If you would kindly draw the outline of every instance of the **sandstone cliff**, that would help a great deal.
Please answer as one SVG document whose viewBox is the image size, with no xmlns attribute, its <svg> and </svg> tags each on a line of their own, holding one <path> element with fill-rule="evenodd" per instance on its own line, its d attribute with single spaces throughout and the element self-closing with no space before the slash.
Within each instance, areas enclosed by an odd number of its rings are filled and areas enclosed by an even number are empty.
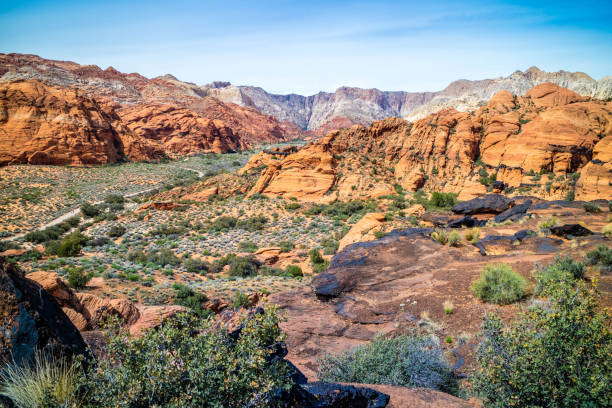
<svg viewBox="0 0 612 408">
<path fill-rule="evenodd" d="M 196 85 L 180 81 L 170 75 L 149 79 L 137 74 L 124 74 L 111 67 L 104 70 L 96 66 L 83 66 L 72 62 L 47 60 L 34 55 L 12 54 L 0 54 L 0 86 L 4 89 L 19 89 L 24 81 L 40 83 L 25 96 L 18 92 L 3 92 L 3 115 L 0 119 L 0 147 L 2 154 L 1 163 L 74 164 L 97 164 L 117 161 L 122 156 L 135 160 L 153 160 L 164 154 L 187 154 L 205 151 L 225 152 L 243 149 L 257 143 L 271 143 L 303 137 L 303 132 L 292 123 L 284 123 L 251 107 L 238 106 L 207 96 Z M 146 127 L 138 120 L 147 120 Z"/>
<path fill-rule="evenodd" d="M 578 199 L 612 198 L 611 148 L 612 132 L 612 103 L 591 100 L 553 84 L 542 84 L 533 88 L 523 97 L 514 96 L 508 91 L 500 91 L 484 106 L 473 112 L 462 112 L 449 108 L 411 123 L 396 117 L 375 122 L 369 127 L 356 125 L 348 129 L 332 132 L 316 142 L 307 145 L 293 154 L 283 155 L 273 153 L 252 158 L 266 167 L 249 194 L 261 193 L 317 201 L 343 200 L 392 194 L 397 185 L 412 191 L 422 189 L 460 193 L 459 199 L 467 199 L 488 191 L 504 189 L 511 194 L 528 194 L 551 198 L 563 198 L 572 191 Z"/>
</svg>

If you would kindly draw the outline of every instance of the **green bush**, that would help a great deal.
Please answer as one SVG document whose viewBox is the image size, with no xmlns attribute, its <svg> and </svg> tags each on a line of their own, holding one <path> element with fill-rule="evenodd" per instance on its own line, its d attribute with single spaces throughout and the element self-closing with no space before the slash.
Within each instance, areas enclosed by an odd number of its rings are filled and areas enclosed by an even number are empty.
<svg viewBox="0 0 612 408">
<path fill-rule="evenodd" d="M 490 264 L 486 265 L 481 273 L 480 278 L 473 283 L 472 288 L 475 295 L 484 302 L 499 304 L 508 304 L 519 300 L 524 297 L 527 283 L 525 279 L 517 273 L 507 264 L 500 263 L 498 264 Z"/>
<path fill-rule="evenodd" d="M 604 245 L 598 245 L 595 250 L 588 252 L 586 256 L 586 263 L 589 265 L 598 266 L 601 272 L 608 272 L 612 271 L 612 248 L 608 247 Z"/>
<path fill-rule="evenodd" d="M 338 250 L 339 246 L 339 242 L 335 239 L 331 238 L 325 238 L 321 241 L 320 245 L 323 250 L 324 255 L 331 255 L 335 254 Z"/>
<path fill-rule="evenodd" d="M 237 292 L 235 295 L 233 303 L 233 309 L 237 309 L 241 307 L 248 308 L 252 306 L 251 301 L 245 293 L 241 292 Z"/>
<path fill-rule="evenodd" d="M 289 252 L 295 248 L 295 244 L 294 243 L 290 241 L 284 240 L 285 241 L 280 241 L 279 244 L 281 253 L 284 253 Z"/>
<path fill-rule="evenodd" d="M 166 321 L 159 329 L 145 331 L 141 337 L 133 338 L 124 332 L 111 336 L 106 347 L 107 357 L 100 359 L 96 365 L 92 365 L 88 376 L 82 378 L 80 390 L 88 399 L 83 408 L 149 407 L 187 408 L 206 407 L 274 407 L 272 396 L 281 389 L 289 389 L 292 384 L 286 363 L 280 360 L 270 360 L 271 345 L 283 340 L 274 309 L 270 308 L 262 314 L 256 314 L 244 322 L 244 327 L 236 339 L 232 338 L 226 329 L 214 327 L 212 321 L 191 316 L 181 315 L 171 321 Z"/>
<path fill-rule="evenodd" d="M 519 315 L 515 321 L 505 327 L 501 319 L 494 315 L 484 320 L 483 337 L 477 352 L 478 369 L 473 379 L 474 390 L 487 406 L 495 408 L 516 407 L 603 407 L 612 405 L 612 338 L 608 327 L 609 315 L 607 311 L 600 312 L 596 295 L 587 289 L 584 282 L 578 280 L 574 286 L 565 281 L 556 281 L 547 289 L 548 301 L 535 305 Z"/>
<path fill-rule="evenodd" d="M 259 231 L 264 229 L 266 224 L 268 220 L 265 216 L 257 215 L 258 216 L 251 217 L 244 220 L 239 220 L 236 224 L 236 228 L 242 229 L 253 232 L 254 231 Z"/>
<path fill-rule="evenodd" d="M 85 203 L 81 205 L 80 209 L 83 216 L 84 217 L 89 218 L 94 217 L 100 214 L 101 210 L 99 206 L 94 205 L 87 203 Z"/>
<path fill-rule="evenodd" d="M 457 231 L 452 231 L 448 236 L 448 241 L 450 246 L 456 247 L 459 246 L 459 245 L 461 241 L 461 237 Z"/>
<path fill-rule="evenodd" d="M 124 197 L 118 194 L 109 194 L 104 198 L 104 202 L 107 204 L 123 204 L 126 202 L 125 201 Z"/>
<path fill-rule="evenodd" d="M 325 259 L 322 257 L 321 253 L 318 249 L 314 248 L 309 251 L 309 256 L 310 260 L 313 265 L 325 263 Z"/>
<path fill-rule="evenodd" d="M 203 304 L 209 300 L 205 294 L 193 291 L 191 288 L 183 284 L 176 283 L 172 286 L 174 291 L 173 300 L 174 304 L 183 306 L 188 308 L 201 317 L 205 318 L 213 314 L 211 311 L 203 307 Z"/>
<path fill-rule="evenodd" d="M 60 257 L 72 257 L 77 256 L 80 254 L 82 246 L 86 243 L 89 238 L 84 235 L 79 231 L 74 231 L 74 232 L 65 237 L 59 244 L 57 248 L 57 255 Z"/>
<path fill-rule="evenodd" d="M 533 292 L 537 295 L 546 294 L 546 289 L 552 286 L 552 282 L 558 282 L 565 281 L 571 284 L 572 280 L 584 278 L 585 270 L 585 266 L 582 262 L 578 262 L 568 256 L 564 258 L 557 256 L 554 261 L 554 262 L 547 266 L 542 268 L 535 273 L 536 285 Z"/>
<path fill-rule="evenodd" d="M 429 202 L 429 206 L 444 209 L 449 209 L 453 207 L 457 202 L 456 198 L 457 194 L 452 193 L 432 192 Z"/>
<path fill-rule="evenodd" d="M 78 225 L 81 220 L 77 217 L 72 217 L 56 225 L 54 225 L 46 228 L 42 230 L 34 231 L 30 232 L 24 236 L 24 240 L 29 242 L 38 243 L 43 243 L 47 241 L 57 240 L 65 233 Z"/>
<path fill-rule="evenodd" d="M 89 274 L 84 272 L 84 269 L 81 267 L 75 267 L 68 269 L 68 284 L 71 288 L 76 289 L 82 289 L 86 287 L 87 283 L 91 280 L 92 276 Z"/>
<path fill-rule="evenodd" d="M 228 216 L 222 216 L 215 219 L 210 226 L 210 230 L 215 231 L 223 231 L 233 229 L 236 225 L 238 220 L 234 217 Z"/>
<path fill-rule="evenodd" d="M 258 250 L 258 245 L 250 241 L 243 241 L 238 244 L 238 249 L 244 252 L 248 252 L 252 253 Z"/>
<path fill-rule="evenodd" d="M 125 226 L 119 225 L 113 225 L 109 230 L 107 235 L 110 237 L 114 238 L 119 237 L 125 234 L 126 230 Z"/>
<path fill-rule="evenodd" d="M 290 276 L 293 277 L 301 277 L 303 276 L 303 272 L 301 268 L 299 266 L 290 264 L 285 269 L 285 273 Z"/>
<path fill-rule="evenodd" d="M 436 241 L 442 245 L 446 245 L 448 243 L 449 239 L 448 235 L 446 230 L 438 229 L 437 229 L 431 233 L 431 237 Z"/>
<path fill-rule="evenodd" d="M 328 355 L 320 361 L 318 376 L 320 380 L 332 382 L 348 382 L 372 384 L 386 384 L 413 388 L 420 387 L 446 390 L 450 388 L 451 380 L 449 366 L 444 357 L 438 339 L 433 336 L 410 336 L 405 335 L 392 338 L 376 337 L 371 343 L 358 347 L 352 351 L 337 355 Z"/>
<path fill-rule="evenodd" d="M 313 206 L 303 213 L 310 216 L 320 214 L 339 219 L 346 220 L 354 214 L 362 214 L 373 211 L 378 205 L 372 200 L 365 201 L 359 200 L 352 200 L 347 202 L 337 201 L 330 204 L 318 204 Z"/>
<path fill-rule="evenodd" d="M 584 208 L 586 212 L 593 213 L 599 213 L 602 211 L 598 205 L 594 203 L 590 202 L 585 202 L 584 204 Z"/>
<path fill-rule="evenodd" d="M 195 258 L 187 258 L 182 261 L 183 265 L 188 272 L 195 273 L 207 273 L 210 269 L 210 265 L 208 262 Z"/>
<path fill-rule="evenodd" d="M 164 266 L 166 265 L 177 266 L 181 263 L 180 259 L 168 248 L 164 248 L 160 250 L 149 254 L 148 253 L 147 259 L 148 257 L 148 262 L 151 262 L 157 265 Z"/>
<path fill-rule="evenodd" d="M 230 268 L 229 271 L 229 276 L 236 277 L 250 277 L 256 275 L 259 267 L 259 263 L 251 256 L 241 257 L 235 256 L 229 263 Z"/>
</svg>

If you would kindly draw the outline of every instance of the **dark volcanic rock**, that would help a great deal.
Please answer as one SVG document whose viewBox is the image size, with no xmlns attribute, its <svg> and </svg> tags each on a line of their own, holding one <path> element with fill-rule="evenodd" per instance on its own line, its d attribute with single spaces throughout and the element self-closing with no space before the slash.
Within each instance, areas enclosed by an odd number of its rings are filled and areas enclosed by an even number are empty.
<svg viewBox="0 0 612 408">
<path fill-rule="evenodd" d="M 498 214 L 504 212 L 513 205 L 514 201 L 512 199 L 500 194 L 490 194 L 457 204 L 452 209 L 453 212 L 457 214 L 466 214 L 493 213 Z"/>
<path fill-rule="evenodd" d="M 551 233 L 558 236 L 562 236 L 566 238 L 581 236 L 586 236 L 594 234 L 592 231 L 584 227 L 579 224 L 568 224 L 564 225 L 550 228 Z"/>
<path fill-rule="evenodd" d="M 468 227 L 470 228 L 475 227 L 481 227 L 486 225 L 486 220 L 479 220 L 472 217 L 468 215 L 459 219 L 454 220 L 449 222 L 446 226 L 449 228 L 457 228 Z"/>
<path fill-rule="evenodd" d="M 24 361 L 29 360 L 37 349 L 42 349 L 55 354 L 74 355 L 78 354 L 89 355 L 85 344 L 79 332 L 62 310 L 57 301 L 38 284 L 26 278 L 23 273 L 12 264 L 0 257 L 0 356 L 7 361 L 11 359 L 18 361 Z"/>
<path fill-rule="evenodd" d="M 522 204 L 516 205 L 510 208 L 495 216 L 494 221 L 498 223 L 504 222 L 509 219 L 515 220 L 523 216 L 531 206 L 531 202 L 532 201 L 528 200 Z"/>
<path fill-rule="evenodd" d="M 523 253 L 538 254 L 544 254 L 557 251 L 559 246 L 563 243 L 562 240 L 546 237 L 537 236 L 535 232 L 528 230 L 522 230 L 513 235 L 507 236 L 488 236 L 473 245 L 479 250 L 481 255 L 485 256 L 490 255 L 500 255 L 512 252 L 519 251 Z"/>
<path fill-rule="evenodd" d="M 322 382 L 308 383 L 300 387 L 307 392 L 307 398 L 303 401 L 294 406 L 298 408 L 378 408 L 386 407 L 389 401 L 389 396 L 369 388 L 359 387 L 351 385 L 334 384 Z"/>
</svg>

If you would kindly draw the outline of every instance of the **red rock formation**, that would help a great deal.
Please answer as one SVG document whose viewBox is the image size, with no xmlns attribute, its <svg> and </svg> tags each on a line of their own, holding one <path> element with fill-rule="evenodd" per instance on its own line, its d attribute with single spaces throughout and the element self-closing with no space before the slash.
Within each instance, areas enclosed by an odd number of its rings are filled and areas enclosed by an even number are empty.
<svg viewBox="0 0 612 408">
<path fill-rule="evenodd" d="M 47 60 L 34 55 L 12 54 L 0 54 L 0 83 L 3 99 L 0 103 L 0 163 L 67 164 L 78 165 L 114 162 L 122 156 L 138 161 L 154 160 L 165 154 L 187 154 L 204 151 L 225 152 L 244 149 L 253 143 L 271 143 L 303 137 L 303 131 L 293 124 L 281 123 L 272 116 L 262 114 L 252 107 L 242 107 L 207 96 L 196 85 L 180 81 L 169 75 L 152 79 L 148 79 L 138 74 L 124 74 L 111 67 L 104 70 L 94 65 L 84 66 L 71 62 Z M 28 80 L 32 89 L 21 89 L 24 80 Z"/>
<path fill-rule="evenodd" d="M 116 125 L 119 119 L 115 112 L 73 90 L 50 87 L 39 82 L 31 81 L 0 84 L 0 164 L 17 163 L 44 164 L 69 164 L 78 165 L 114 162 L 124 155 L 132 159 L 154 159 L 157 152 L 139 141 L 133 139 L 124 127 Z"/>
<path fill-rule="evenodd" d="M 396 118 L 375 122 L 368 128 L 356 125 L 348 129 L 332 132 L 325 137 L 283 158 L 264 154 L 256 156 L 245 168 L 267 165 L 251 192 L 319 201 L 371 197 L 392 192 L 391 184 L 397 183 L 412 191 L 422 187 L 430 190 L 460 193 L 460 199 L 468 199 L 492 189 L 492 180 L 501 181 L 518 193 L 528 193 L 549 198 L 562 198 L 575 187 L 576 196 L 586 200 L 612 197 L 611 174 L 612 105 L 598 101 L 586 101 L 577 94 L 552 84 L 543 84 L 534 88 L 524 97 L 515 97 L 505 90 L 496 94 L 487 105 L 471 113 L 447 109 L 412 123 Z M 571 173 L 581 173 L 577 183 Z"/>
</svg>

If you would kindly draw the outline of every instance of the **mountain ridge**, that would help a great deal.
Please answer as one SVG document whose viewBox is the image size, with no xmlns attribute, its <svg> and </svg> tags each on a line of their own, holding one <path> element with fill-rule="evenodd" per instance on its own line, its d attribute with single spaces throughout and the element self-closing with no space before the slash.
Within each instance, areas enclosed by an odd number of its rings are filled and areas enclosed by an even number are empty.
<svg viewBox="0 0 612 408">
<path fill-rule="evenodd" d="M 524 71 L 517 70 L 508 76 L 479 80 L 460 79 L 452 82 L 443 90 L 430 92 L 384 91 L 375 88 L 366 89 L 355 87 L 341 86 L 334 92 L 321 92 L 308 96 L 293 94 L 280 95 L 268 93 L 262 87 L 244 86 L 234 86 L 227 82 L 217 81 L 215 87 L 203 86 L 199 88 L 207 95 L 213 96 L 223 101 L 245 106 L 251 106 L 282 121 L 292 122 L 304 129 L 314 131 L 330 122 L 341 118 L 354 124 L 367 125 L 374 121 L 394 116 L 413 121 L 445 108 L 452 107 L 460 111 L 474 110 L 483 105 L 499 91 L 506 90 L 522 97 L 529 89 L 542 83 L 550 82 L 576 92 L 582 95 L 604 100 L 612 98 L 612 76 L 606 76 L 598 81 L 583 72 L 570 72 L 562 70 L 550 73 L 533 66 Z"/>
</svg>

